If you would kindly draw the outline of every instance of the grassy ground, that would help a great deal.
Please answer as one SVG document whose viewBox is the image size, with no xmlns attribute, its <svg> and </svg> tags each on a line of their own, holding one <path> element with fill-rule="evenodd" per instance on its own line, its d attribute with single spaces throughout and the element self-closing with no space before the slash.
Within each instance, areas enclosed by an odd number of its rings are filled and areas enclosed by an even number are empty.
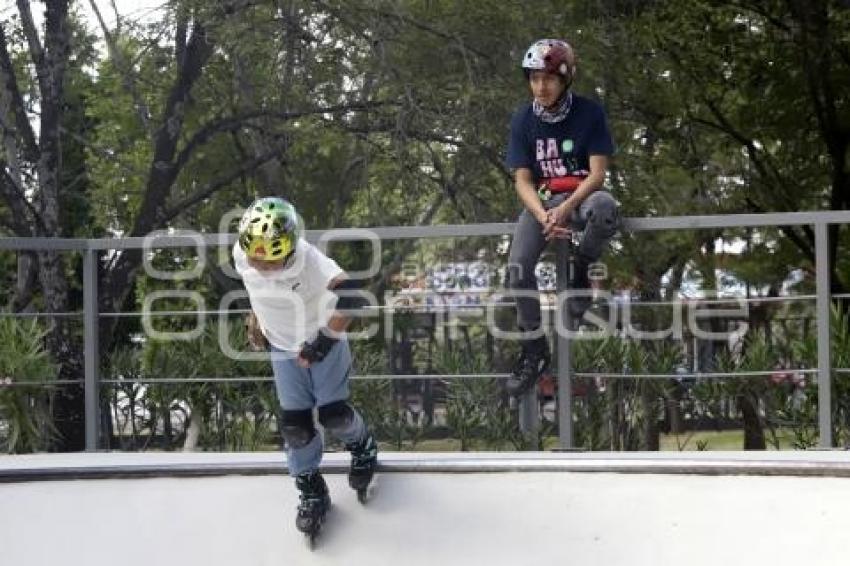
<svg viewBox="0 0 850 566">
<path fill-rule="evenodd" d="M 743 430 L 726 430 L 724 431 L 701 431 L 677 436 L 671 435 L 661 435 L 661 451 L 690 450 L 743 450 Z M 795 450 L 793 436 L 790 431 L 779 429 L 777 435 L 780 450 Z M 769 436 L 766 438 L 768 450 L 776 449 Z"/>
<path fill-rule="evenodd" d="M 662 434 L 660 439 L 661 451 L 693 451 L 698 450 L 721 451 L 743 450 L 743 430 L 725 430 L 723 431 L 698 431 L 677 436 Z M 460 442 L 452 437 L 447 439 L 429 439 L 420 441 L 414 446 L 405 443 L 403 450 L 410 450 L 420 452 L 452 452 L 460 450 Z M 793 450 L 792 438 L 789 432 L 780 430 L 778 434 L 780 450 Z M 558 444 L 556 437 L 548 437 L 544 444 L 546 450 L 556 448 Z M 470 450 L 488 451 L 492 449 L 487 447 L 481 443 L 475 442 Z M 396 446 L 381 443 L 384 450 L 397 450 Z M 501 448 L 506 451 L 512 450 L 512 446 L 506 445 Z M 768 450 L 775 449 L 768 438 Z"/>
</svg>

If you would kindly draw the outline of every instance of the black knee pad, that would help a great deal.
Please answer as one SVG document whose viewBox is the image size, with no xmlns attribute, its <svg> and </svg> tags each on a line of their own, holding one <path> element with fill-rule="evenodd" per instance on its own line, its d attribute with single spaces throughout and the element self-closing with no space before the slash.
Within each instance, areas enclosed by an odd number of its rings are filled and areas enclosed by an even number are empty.
<svg viewBox="0 0 850 566">
<path fill-rule="evenodd" d="M 615 200 L 612 198 L 598 201 L 588 212 L 587 224 L 591 226 L 601 235 L 605 237 L 609 237 L 614 235 L 619 227 L 620 221 L 619 209 Z"/>
<path fill-rule="evenodd" d="M 351 406 L 345 401 L 338 401 L 319 407 L 319 422 L 327 429 L 332 431 L 337 430 L 344 430 L 351 425 L 354 419 L 354 412 Z"/>
<path fill-rule="evenodd" d="M 281 417 L 281 433 L 288 447 L 295 449 L 303 447 L 310 443 L 316 433 L 313 420 L 312 411 L 308 410 L 283 410 Z"/>
</svg>

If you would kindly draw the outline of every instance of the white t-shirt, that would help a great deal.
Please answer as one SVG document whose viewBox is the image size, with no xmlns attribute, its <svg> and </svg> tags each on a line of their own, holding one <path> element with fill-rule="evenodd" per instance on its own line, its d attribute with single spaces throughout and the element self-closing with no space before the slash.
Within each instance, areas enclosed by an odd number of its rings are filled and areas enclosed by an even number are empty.
<svg viewBox="0 0 850 566">
<path fill-rule="evenodd" d="M 344 272 L 335 261 L 329 258 L 314 246 L 300 238 L 291 260 L 284 269 L 272 271 L 260 271 L 250 266 L 246 255 L 237 242 L 233 248 L 233 256 L 236 270 L 240 275 L 248 292 L 252 308 L 268 341 L 278 349 L 294 352 L 300 351 L 304 342 L 314 339 L 320 329 L 326 326 L 333 313 L 337 298 L 328 288 L 329 283 Z"/>
</svg>

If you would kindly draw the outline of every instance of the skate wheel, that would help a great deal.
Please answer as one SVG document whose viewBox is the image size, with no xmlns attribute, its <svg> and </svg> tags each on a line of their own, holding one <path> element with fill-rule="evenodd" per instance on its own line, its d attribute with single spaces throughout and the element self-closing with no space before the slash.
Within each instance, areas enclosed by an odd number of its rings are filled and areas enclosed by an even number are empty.
<svg viewBox="0 0 850 566">
<path fill-rule="evenodd" d="M 310 532 L 304 532 L 305 540 L 308 549 L 311 551 L 315 550 L 317 544 L 317 540 L 319 537 L 325 522 L 325 515 L 322 515 L 319 519 L 318 523 L 315 526 L 314 530 Z"/>
</svg>

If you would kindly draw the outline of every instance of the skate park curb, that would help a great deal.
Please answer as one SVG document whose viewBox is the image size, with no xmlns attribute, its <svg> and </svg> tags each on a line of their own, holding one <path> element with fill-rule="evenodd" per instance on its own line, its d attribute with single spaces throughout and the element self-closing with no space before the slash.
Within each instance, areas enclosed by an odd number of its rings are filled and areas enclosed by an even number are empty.
<svg viewBox="0 0 850 566">
<path fill-rule="evenodd" d="M 807 477 L 850 477 L 850 452 L 842 450 L 755 453 L 749 452 L 700 453 L 684 456 L 680 453 L 573 453 L 551 452 L 495 453 L 425 453 L 381 452 L 378 473 L 401 473 L 424 474 L 526 473 L 545 472 L 639 474 L 786 476 Z M 0 456 L 0 483 L 101 479 L 135 479 L 165 477 L 209 477 L 233 475 L 287 475 L 285 459 L 280 453 L 94 453 Z M 326 453 L 321 470 L 326 473 L 347 473 L 349 464 L 348 453 Z"/>
</svg>

